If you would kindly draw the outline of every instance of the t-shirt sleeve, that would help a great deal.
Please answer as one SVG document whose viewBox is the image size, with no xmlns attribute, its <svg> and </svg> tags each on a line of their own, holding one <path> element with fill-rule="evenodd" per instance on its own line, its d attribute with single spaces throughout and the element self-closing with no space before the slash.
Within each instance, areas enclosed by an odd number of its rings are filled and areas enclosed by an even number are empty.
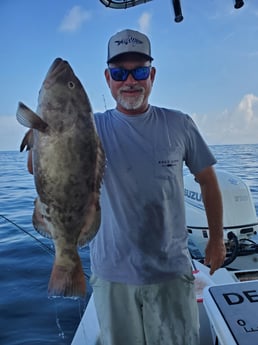
<svg viewBox="0 0 258 345">
<path fill-rule="evenodd" d="M 185 119 L 186 137 L 187 142 L 186 143 L 186 148 L 185 163 L 193 175 L 200 172 L 204 169 L 215 164 L 217 162 L 215 158 L 204 139 L 200 133 L 196 125 L 188 114 Z"/>
</svg>

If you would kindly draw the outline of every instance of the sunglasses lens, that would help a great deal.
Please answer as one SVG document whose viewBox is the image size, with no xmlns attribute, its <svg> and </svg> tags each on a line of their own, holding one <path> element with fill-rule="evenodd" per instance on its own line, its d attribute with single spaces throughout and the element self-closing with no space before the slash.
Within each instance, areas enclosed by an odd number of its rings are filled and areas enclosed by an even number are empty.
<svg viewBox="0 0 258 345">
<path fill-rule="evenodd" d="M 127 78 L 129 73 L 126 69 L 120 68 L 110 68 L 109 71 L 110 69 L 111 76 L 113 80 L 118 81 L 125 81 Z"/>
<path fill-rule="evenodd" d="M 145 80 L 149 77 L 150 73 L 150 66 L 142 66 L 144 67 L 139 67 L 133 70 L 132 71 L 133 76 L 135 80 Z"/>
<path fill-rule="evenodd" d="M 110 73 L 113 80 L 118 81 L 125 81 L 128 77 L 129 73 L 131 73 L 134 79 L 138 81 L 141 80 L 145 80 L 149 77 L 150 73 L 150 66 L 142 66 L 144 67 L 139 67 L 132 70 L 128 70 L 123 68 L 109 68 Z"/>
</svg>

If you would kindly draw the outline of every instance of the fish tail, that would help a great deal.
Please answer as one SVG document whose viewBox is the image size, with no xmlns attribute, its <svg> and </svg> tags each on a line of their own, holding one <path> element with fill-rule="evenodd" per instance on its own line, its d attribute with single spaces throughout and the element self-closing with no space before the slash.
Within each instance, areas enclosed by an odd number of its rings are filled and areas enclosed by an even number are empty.
<svg viewBox="0 0 258 345">
<path fill-rule="evenodd" d="M 82 265 L 79 254 L 75 264 L 72 268 L 67 268 L 66 266 L 58 264 L 57 260 L 55 261 L 50 278 L 48 288 L 48 295 L 51 297 L 85 297 L 86 293 L 86 283 Z"/>
</svg>

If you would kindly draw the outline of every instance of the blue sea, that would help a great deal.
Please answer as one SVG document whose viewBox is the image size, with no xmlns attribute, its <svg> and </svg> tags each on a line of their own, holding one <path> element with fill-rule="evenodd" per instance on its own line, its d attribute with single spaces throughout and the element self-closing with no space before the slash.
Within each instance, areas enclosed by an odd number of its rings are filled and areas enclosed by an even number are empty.
<svg viewBox="0 0 258 345">
<path fill-rule="evenodd" d="M 47 298 L 47 288 L 54 257 L 54 248 L 51 240 L 46 239 L 38 234 L 32 227 L 31 218 L 34 207 L 33 203 L 36 195 L 33 177 L 27 171 L 26 165 L 27 157 L 26 153 L 12 152 L 1 152 L 0 153 L 1 168 L 0 173 L 0 345 L 43 345 L 53 344 L 64 345 L 71 344 L 72 339 L 81 318 L 91 292 L 87 277 L 90 275 L 89 251 L 88 247 L 81 249 L 80 254 L 82 260 L 88 288 L 88 293 L 86 299 L 67 299 L 61 298 L 51 299 Z"/>
<path fill-rule="evenodd" d="M 46 345 L 50 344 L 63 345 L 71 344 L 72 339 L 79 323 L 91 292 L 88 280 L 90 273 L 89 250 L 87 246 L 79 251 L 82 259 L 88 286 L 88 294 L 86 298 L 76 300 L 59 298 L 50 300 L 47 296 L 47 288 L 54 257 L 54 249 L 51 241 L 42 237 L 34 231 L 31 222 L 31 218 L 33 210 L 33 202 L 36 195 L 33 178 L 27 171 L 26 164 L 27 154 L 12 151 L 8 152 L 2 151 L 0 155 L 1 168 L 0 173 L 0 314 L 0 345 Z M 251 191 L 257 213 L 258 215 L 258 145 L 218 145 L 210 146 L 218 161 L 217 167 L 232 173 L 241 178 L 246 182 Z"/>
</svg>

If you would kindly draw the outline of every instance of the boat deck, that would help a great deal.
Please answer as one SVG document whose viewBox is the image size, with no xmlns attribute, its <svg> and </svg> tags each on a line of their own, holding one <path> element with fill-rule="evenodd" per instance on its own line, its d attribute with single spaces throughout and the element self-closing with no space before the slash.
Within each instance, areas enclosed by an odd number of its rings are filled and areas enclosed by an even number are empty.
<svg viewBox="0 0 258 345">
<path fill-rule="evenodd" d="M 72 343 L 71 345 L 101 345 L 99 338 L 99 327 L 95 308 L 93 298 L 92 296 L 78 328 Z M 206 275 L 213 285 L 229 284 L 236 283 L 236 278 L 233 272 L 224 268 L 220 269 L 215 272 L 213 276 L 209 276 L 209 268 L 196 261 L 195 262 L 196 269 Z M 214 345 L 215 343 L 211 329 L 211 324 L 206 309 L 202 300 L 200 299 L 198 303 L 200 319 L 200 331 L 201 345 Z M 231 266 L 238 271 L 242 269 L 245 270 L 248 268 L 255 270 L 257 266 L 257 261 L 258 255 L 254 255 L 240 258 L 233 262 Z M 224 345 L 223 343 L 218 345 Z"/>
</svg>

